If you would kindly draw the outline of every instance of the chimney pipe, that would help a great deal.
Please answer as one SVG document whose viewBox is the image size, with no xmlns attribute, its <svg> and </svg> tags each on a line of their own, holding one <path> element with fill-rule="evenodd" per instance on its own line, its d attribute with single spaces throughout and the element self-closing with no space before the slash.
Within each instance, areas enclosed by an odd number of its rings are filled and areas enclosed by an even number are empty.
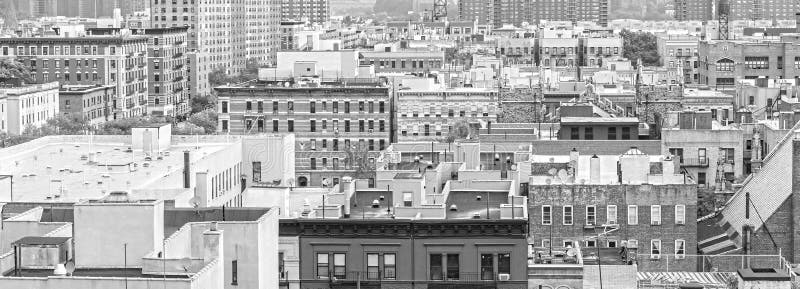
<svg viewBox="0 0 800 289">
<path fill-rule="evenodd" d="M 600 173 L 600 162 L 599 158 L 596 154 L 591 157 L 590 162 L 590 168 L 589 183 L 592 184 L 598 184 L 601 182 Z"/>
<path fill-rule="evenodd" d="M 190 188 L 191 186 L 190 182 L 191 178 L 191 167 L 190 156 L 190 152 L 191 151 L 188 150 L 184 151 L 184 160 L 183 181 L 183 187 L 186 188 Z"/>
</svg>

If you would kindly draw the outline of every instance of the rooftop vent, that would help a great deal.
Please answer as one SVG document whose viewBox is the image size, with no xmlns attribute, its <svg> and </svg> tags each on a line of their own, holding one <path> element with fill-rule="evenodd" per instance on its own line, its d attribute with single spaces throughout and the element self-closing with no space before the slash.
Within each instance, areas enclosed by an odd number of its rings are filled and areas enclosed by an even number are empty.
<svg viewBox="0 0 800 289">
<path fill-rule="evenodd" d="M 129 197 L 128 192 L 122 191 L 113 191 L 110 193 L 104 198 L 102 200 L 103 203 L 125 203 L 130 202 L 130 198 Z"/>
</svg>

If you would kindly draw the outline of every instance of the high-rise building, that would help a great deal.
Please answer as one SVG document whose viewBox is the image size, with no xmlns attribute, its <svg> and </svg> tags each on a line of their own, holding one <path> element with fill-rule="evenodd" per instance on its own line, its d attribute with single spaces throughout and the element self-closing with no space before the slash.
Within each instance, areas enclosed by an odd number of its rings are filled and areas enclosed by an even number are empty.
<svg viewBox="0 0 800 289">
<path fill-rule="evenodd" d="M 741 0 L 739 1 L 730 1 L 730 20 L 788 20 L 795 19 L 795 14 L 800 8 L 800 3 L 794 0 Z"/>
<path fill-rule="evenodd" d="M 72 37 L 0 38 L 0 58 L 13 58 L 32 68 L 34 80 L 39 83 L 46 83 L 54 81 L 67 85 L 116 85 L 116 94 L 111 101 L 111 114 L 113 119 L 139 116 L 146 113 L 147 97 L 147 37 L 137 35 L 119 34 L 101 36 L 95 35 Z"/>
<path fill-rule="evenodd" d="M 498 28 L 504 25 L 510 25 L 521 26 L 523 22 L 532 22 L 532 12 L 533 4 L 532 0 L 463 0 L 458 3 L 459 21 L 476 21 L 480 24 L 488 24 Z"/>
<path fill-rule="evenodd" d="M 293 20 L 306 21 L 312 24 L 323 24 L 329 21 L 330 17 L 330 11 L 329 0 L 281 0 L 282 9 L 281 10 L 281 19 L 284 21 Z"/>
<path fill-rule="evenodd" d="M 706 21 L 714 19 L 713 13 L 714 1 L 704 0 L 675 0 L 674 3 L 675 19 L 679 21 Z"/>
<path fill-rule="evenodd" d="M 537 1 L 533 2 L 533 8 L 530 10 L 533 11 L 532 20 L 536 22 L 544 20 L 551 21 L 569 21 L 573 22 L 584 21 L 591 21 L 603 26 L 607 26 L 609 18 L 609 0 L 554 0 L 550 1 Z"/>
<path fill-rule="evenodd" d="M 215 1 L 185 0 L 154 0 L 151 5 L 152 27 L 188 27 L 188 50 L 196 50 L 196 58 L 195 69 L 196 77 L 192 77 L 190 85 L 196 89 L 198 94 L 210 94 L 209 73 L 216 70 L 221 70 L 228 74 L 237 74 L 244 70 L 248 60 L 252 59 L 263 65 L 270 65 L 275 63 L 275 55 L 280 46 L 280 0 Z"/>
</svg>

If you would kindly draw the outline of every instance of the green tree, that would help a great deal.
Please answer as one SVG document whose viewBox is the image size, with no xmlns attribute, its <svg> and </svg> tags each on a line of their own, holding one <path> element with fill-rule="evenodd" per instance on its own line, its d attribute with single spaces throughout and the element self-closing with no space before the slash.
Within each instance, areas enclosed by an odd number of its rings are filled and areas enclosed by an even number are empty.
<svg viewBox="0 0 800 289">
<path fill-rule="evenodd" d="M 196 96 L 190 99 L 191 113 L 193 114 L 201 112 L 208 109 L 216 109 L 217 101 L 216 97 L 210 93 L 206 95 Z"/>
<path fill-rule="evenodd" d="M 27 66 L 20 62 L 13 59 L 4 59 L 0 61 L 0 78 L 18 78 L 28 83 L 32 83 L 34 82 L 31 76 L 31 69 Z"/>
<path fill-rule="evenodd" d="M 215 110 L 210 109 L 206 109 L 206 110 L 193 114 L 188 118 L 187 122 L 203 129 L 205 134 L 212 134 L 216 132 L 218 116 Z"/>
<path fill-rule="evenodd" d="M 643 66 L 661 66 L 661 60 L 658 54 L 657 42 L 657 38 L 653 33 L 639 32 L 634 32 L 627 30 L 621 30 L 620 35 L 623 39 L 623 43 L 624 47 L 623 52 L 624 57 L 634 62 L 634 65 L 637 65 L 637 60 L 641 59 Z"/>
<path fill-rule="evenodd" d="M 375 178 L 376 169 L 374 159 L 368 150 L 367 145 L 360 142 L 354 142 L 354 144 L 349 147 L 345 146 L 344 149 L 346 156 L 345 163 L 355 171 L 351 176 L 355 179 L 364 179 Z"/>
<path fill-rule="evenodd" d="M 245 69 L 239 74 L 227 74 L 224 68 L 219 68 L 213 71 L 209 75 L 209 82 L 212 87 L 222 86 L 222 85 L 239 83 L 241 82 L 253 80 L 258 78 L 258 70 L 263 67 L 258 63 L 257 59 L 248 59 L 246 63 Z"/>
<path fill-rule="evenodd" d="M 465 119 L 461 119 L 452 123 L 451 129 L 444 138 L 439 141 L 451 143 L 457 140 L 470 139 L 474 139 L 478 137 L 478 133 L 479 127 L 476 123 L 472 123 Z"/>
</svg>

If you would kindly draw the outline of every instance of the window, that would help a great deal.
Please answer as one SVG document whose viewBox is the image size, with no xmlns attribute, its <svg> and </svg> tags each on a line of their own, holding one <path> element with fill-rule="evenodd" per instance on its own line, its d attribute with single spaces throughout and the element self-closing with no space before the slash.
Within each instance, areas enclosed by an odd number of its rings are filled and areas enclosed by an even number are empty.
<svg viewBox="0 0 800 289">
<path fill-rule="evenodd" d="M 294 110 L 294 108 L 293 101 L 288 101 L 287 104 L 287 111 L 289 112 L 293 112 Z"/>
<path fill-rule="evenodd" d="M 734 71 L 734 61 L 733 61 L 729 59 L 722 59 L 716 62 L 716 70 L 719 71 Z"/>
<path fill-rule="evenodd" d="M 333 101 L 332 106 L 333 113 L 338 113 L 338 102 L 334 102 Z"/>
<path fill-rule="evenodd" d="M 596 240 L 591 239 L 589 240 L 585 240 L 584 246 L 587 247 L 596 247 Z"/>
<path fill-rule="evenodd" d="M 345 120 L 344 124 L 345 132 L 350 132 L 350 120 Z"/>
<path fill-rule="evenodd" d="M 288 277 L 286 277 L 285 264 L 285 259 L 284 252 L 279 252 L 279 256 L 278 260 L 279 264 L 279 273 L 280 279 L 284 280 Z"/>
<path fill-rule="evenodd" d="M 273 120 L 273 132 L 278 132 L 279 128 L 279 121 L 277 120 Z"/>
<path fill-rule="evenodd" d="M 385 105 L 383 101 L 380 101 L 379 104 L 379 113 L 384 113 L 385 109 Z"/>
<path fill-rule="evenodd" d="M 384 132 L 385 130 L 385 120 L 379 120 L 379 130 L 380 132 Z"/>
<path fill-rule="evenodd" d="M 630 205 L 629 204 L 627 213 L 628 217 L 628 225 L 637 225 L 638 223 L 638 207 L 635 205 Z"/>
<path fill-rule="evenodd" d="M 309 105 L 310 113 L 315 113 L 316 111 L 315 106 L 315 102 L 311 101 L 313 102 L 310 102 L 310 107 Z"/>
<path fill-rule="evenodd" d="M 278 103 L 277 101 L 273 101 L 272 104 L 272 110 L 274 114 L 277 114 L 278 112 Z"/>
<path fill-rule="evenodd" d="M 685 205 L 676 205 L 675 208 L 675 224 L 678 225 L 684 225 L 685 223 Z"/>
<path fill-rule="evenodd" d="M 228 120 L 222 120 L 222 131 L 223 131 L 227 132 L 229 128 L 229 125 Z"/>
<path fill-rule="evenodd" d="M 318 253 L 317 256 L 317 278 L 320 279 L 326 279 L 330 277 L 329 274 L 329 255 L 326 253 Z"/>
<path fill-rule="evenodd" d="M 609 127 L 608 130 L 608 139 L 611 140 L 615 140 L 617 139 L 617 135 L 616 128 L 614 127 Z"/>
<path fill-rule="evenodd" d="M 294 121 L 292 120 L 288 120 L 288 132 L 293 132 L 294 130 Z"/>
<path fill-rule="evenodd" d="M 631 139 L 631 131 L 630 127 L 623 127 L 622 130 L 622 139 L 624 140 Z"/>
<path fill-rule="evenodd" d="M 638 241 L 635 239 L 630 239 L 629 241 L 628 239 L 627 246 L 629 248 L 638 248 Z"/>
<path fill-rule="evenodd" d="M 316 158 L 310 158 L 310 166 L 311 170 L 315 170 L 316 168 Z"/>
<path fill-rule="evenodd" d="M 379 254 L 375 253 L 369 253 L 371 254 L 367 254 L 367 274 L 366 279 L 373 280 L 379 279 Z"/>
<path fill-rule="evenodd" d="M 251 109 L 252 111 L 252 103 L 251 101 L 247 101 L 246 104 L 246 110 L 250 111 Z"/>
<path fill-rule="evenodd" d="M 745 57 L 745 67 L 751 69 L 769 69 L 769 57 Z"/>
<path fill-rule="evenodd" d="M 510 276 L 511 268 L 511 262 L 510 253 L 500 253 L 502 254 L 498 254 L 498 274 L 509 274 Z"/>
<path fill-rule="evenodd" d="M 258 113 L 263 113 L 264 108 L 263 103 L 263 101 L 258 101 L 257 103 L 257 107 Z"/>
<path fill-rule="evenodd" d="M 350 102 L 345 102 L 345 112 L 343 113 L 349 114 L 350 112 Z"/>
<path fill-rule="evenodd" d="M 592 206 L 586 206 L 586 225 L 596 225 L 596 206 Z"/>
<path fill-rule="evenodd" d="M 450 280 L 458 280 L 459 278 L 460 270 L 460 266 L 459 262 L 460 262 L 459 254 L 447 254 L 447 279 Z"/>
<path fill-rule="evenodd" d="M 547 205 L 544 206 L 543 205 L 541 209 L 542 213 L 542 225 L 551 225 L 552 223 L 552 210 L 551 206 Z"/>
<path fill-rule="evenodd" d="M 406 207 L 412 207 L 413 205 L 413 193 L 411 192 L 403 192 L 403 206 Z"/>
<path fill-rule="evenodd" d="M 794 65 L 796 69 L 800 69 L 800 57 L 795 57 L 794 61 Z"/>
<path fill-rule="evenodd" d="M 652 225 L 656 226 L 661 225 L 661 206 L 659 205 L 651 205 L 651 225 Z"/>
<path fill-rule="evenodd" d="M 315 132 L 316 130 L 316 121 L 314 120 L 310 120 L 310 132 Z"/>
<path fill-rule="evenodd" d="M 704 172 L 698 172 L 698 176 L 697 181 L 698 185 L 704 186 L 706 183 L 706 173 Z"/>
<path fill-rule="evenodd" d="M 615 205 L 609 205 L 608 204 L 606 214 L 607 212 L 607 223 L 610 224 L 617 224 L 617 206 Z"/>
<path fill-rule="evenodd" d="M 585 127 L 587 128 L 584 128 L 584 139 L 587 140 L 593 140 L 593 128 L 589 127 Z"/>
<path fill-rule="evenodd" d="M 261 182 L 261 162 L 252 162 L 252 166 L 253 180 L 254 183 L 258 183 Z"/>
<path fill-rule="evenodd" d="M 733 148 L 722 148 L 721 151 L 722 155 L 722 159 L 727 163 L 733 164 L 735 159 L 735 149 Z"/>
<path fill-rule="evenodd" d="M 391 280 L 396 279 L 396 254 L 392 253 L 390 254 L 384 254 L 384 279 L 389 279 Z"/>
<path fill-rule="evenodd" d="M 575 127 L 572 127 L 570 131 L 570 139 L 575 140 L 581 139 L 579 137 L 579 128 Z"/>
<path fill-rule="evenodd" d="M 684 259 L 685 257 L 685 240 L 680 239 L 676 239 L 678 240 L 675 240 L 675 258 L 678 259 Z"/>
<path fill-rule="evenodd" d="M 494 280 L 494 254 L 480 254 L 480 276 L 481 280 Z"/>
<path fill-rule="evenodd" d="M 563 209 L 563 225 L 573 225 L 573 207 L 571 206 L 564 206 Z"/>
<path fill-rule="evenodd" d="M 651 240 L 650 253 L 650 258 L 653 259 L 660 259 L 661 251 L 661 240 L 656 239 L 652 239 L 654 240 Z"/>
<path fill-rule="evenodd" d="M 333 254 L 334 260 L 334 269 L 333 276 L 336 278 L 341 279 L 345 279 L 346 277 L 346 258 L 344 253 L 335 253 L 337 254 Z"/>
<path fill-rule="evenodd" d="M 551 247 L 551 243 L 550 239 L 542 239 L 541 242 L 541 246 L 544 248 L 549 248 Z"/>
<path fill-rule="evenodd" d="M 442 269 L 443 263 L 442 264 L 443 254 L 430 254 L 429 259 L 430 280 L 444 280 L 443 271 L 443 267 Z"/>
<path fill-rule="evenodd" d="M 221 104 L 221 109 L 222 113 L 228 113 L 228 102 L 226 101 L 222 101 Z"/>
<path fill-rule="evenodd" d="M 231 272 L 232 276 L 231 280 L 231 285 L 238 285 L 238 261 L 236 260 L 232 260 L 231 263 Z"/>
</svg>

